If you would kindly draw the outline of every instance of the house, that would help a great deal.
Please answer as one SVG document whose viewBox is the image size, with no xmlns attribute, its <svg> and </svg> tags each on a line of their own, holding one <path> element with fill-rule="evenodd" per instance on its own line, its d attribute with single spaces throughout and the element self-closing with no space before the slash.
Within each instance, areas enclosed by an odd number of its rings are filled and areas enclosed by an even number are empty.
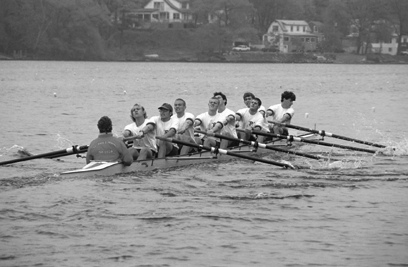
<svg viewBox="0 0 408 267">
<path fill-rule="evenodd" d="M 192 15 L 190 11 L 190 0 L 151 0 L 140 9 L 129 10 L 127 16 L 130 20 L 136 24 L 141 25 L 149 26 L 153 23 L 161 23 L 166 24 L 170 27 L 172 27 L 174 23 L 187 23 L 192 21 Z"/>
<path fill-rule="evenodd" d="M 389 42 L 385 42 L 371 43 L 370 46 L 370 52 L 373 53 L 386 54 L 395 55 L 397 54 L 398 46 L 397 40 L 398 36 L 399 35 L 394 34 L 393 35 L 390 41 Z"/>
<path fill-rule="evenodd" d="M 269 26 L 267 33 L 263 37 L 263 44 L 267 47 L 274 46 L 278 48 L 283 53 L 303 51 L 312 51 L 316 50 L 317 46 L 318 40 L 323 38 L 322 34 L 318 30 L 320 26 L 316 24 L 314 24 L 316 30 L 317 31 L 313 32 L 310 26 L 306 21 L 300 20 L 276 20 Z"/>
</svg>

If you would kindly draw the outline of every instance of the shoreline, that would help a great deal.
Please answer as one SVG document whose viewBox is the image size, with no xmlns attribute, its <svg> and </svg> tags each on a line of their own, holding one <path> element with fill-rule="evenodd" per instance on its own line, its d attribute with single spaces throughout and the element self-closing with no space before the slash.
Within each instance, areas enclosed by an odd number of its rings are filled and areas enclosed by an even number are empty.
<svg viewBox="0 0 408 267">
<path fill-rule="evenodd" d="M 294 53 L 286 54 L 254 51 L 252 52 L 233 52 L 221 54 L 219 53 L 201 53 L 197 54 L 187 53 L 184 54 L 180 53 L 176 56 L 167 53 L 159 54 L 153 54 L 154 56 L 149 55 L 124 58 L 93 60 L 76 60 L 40 59 L 36 59 L 28 57 L 18 58 L 14 58 L 0 53 L 0 61 L 67 61 L 78 62 L 82 61 L 87 62 L 160 62 L 164 63 L 168 62 L 193 63 L 246 63 L 269 64 L 365 64 L 371 65 L 374 64 L 382 64 L 395 65 L 408 64 L 408 56 L 394 56 L 382 54 L 376 54 L 360 55 L 344 53 L 309 54 L 298 54 Z"/>
</svg>

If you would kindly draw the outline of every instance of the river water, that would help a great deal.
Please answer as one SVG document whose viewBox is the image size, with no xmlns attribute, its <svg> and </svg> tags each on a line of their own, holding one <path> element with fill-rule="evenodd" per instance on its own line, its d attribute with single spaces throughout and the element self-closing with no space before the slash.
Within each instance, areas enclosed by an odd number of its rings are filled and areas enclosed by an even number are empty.
<svg viewBox="0 0 408 267">
<path fill-rule="evenodd" d="M 57 160 L 41 159 L 0 166 L 0 266 L 408 266 L 408 116 L 406 110 L 408 99 L 408 65 L 246 64 L 52 62 L 30 61 L 0 61 L 0 120 L 1 124 L 0 161 L 16 158 L 22 147 L 34 154 L 50 152 L 76 145 L 86 145 L 97 136 L 97 120 L 104 115 L 112 117 L 115 133 L 119 135 L 126 124 L 130 123 L 129 112 L 134 102 L 144 105 L 149 116 L 158 115 L 158 108 L 164 101 L 172 104 L 178 96 L 186 100 L 188 111 L 197 115 L 206 111 L 209 97 L 216 91 L 223 91 L 228 97 L 227 107 L 237 110 L 243 107 L 242 93 L 249 91 L 260 97 L 266 107 L 280 102 L 280 94 L 285 90 L 293 90 L 296 94 L 294 124 L 386 145 L 390 148 L 377 155 L 339 149 L 307 145 L 295 149 L 307 153 L 329 155 L 344 160 L 335 166 L 319 161 L 273 153 L 265 158 L 277 160 L 283 159 L 305 167 L 298 170 L 285 170 L 274 166 L 240 160 L 223 163 L 205 163 L 191 167 L 106 177 L 82 178 L 61 178 L 59 172 L 82 167 L 85 159 L 69 156 Z M 326 137 L 325 141 L 357 146 L 351 143 Z"/>
</svg>

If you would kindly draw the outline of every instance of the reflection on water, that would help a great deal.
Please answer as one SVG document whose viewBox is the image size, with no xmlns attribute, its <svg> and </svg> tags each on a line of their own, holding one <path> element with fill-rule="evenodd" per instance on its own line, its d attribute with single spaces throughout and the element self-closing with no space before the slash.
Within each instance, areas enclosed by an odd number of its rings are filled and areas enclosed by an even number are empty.
<svg viewBox="0 0 408 267">
<path fill-rule="evenodd" d="M 186 99 L 188 111 L 197 114 L 205 112 L 208 99 L 214 91 L 224 91 L 228 98 L 228 107 L 236 111 L 243 106 L 242 93 L 251 91 L 261 98 L 265 107 L 279 102 L 282 90 L 293 89 L 296 95 L 294 124 L 388 145 L 382 153 L 374 154 L 310 145 L 294 148 L 299 152 L 330 157 L 330 162 L 274 153 L 268 154 L 267 159 L 288 161 L 303 169 L 289 170 L 260 163 L 236 160 L 226 163 L 206 163 L 188 167 L 106 177 L 80 178 L 61 178 L 60 171 L 81 167 L 85 160 L 71 156 L 58 159 L 40 159 L 0 167 L 1 266 L 110 266 L 114 265 L 143 266 L 401 266 L 407 265 L 408 201 L 405 193 L 408 188 L 408 124 L 403 123 L 404 106 L 408 99 L 406 66 L 368 65 L 326 65 L 139 63 L 58 62 L 12 62 L 0 62 L 0 78 L 2 89 L 0 100 L 0 119 L 3 133 L 0 142 L 0 161 L 18 157 L 18 151 L 24 148 L 30 153 L 38 154 L 89 143 L 97 134 L 96 121 L 103 115 L 108 115 L 113 119 L 115 133 L 119 135 L 125 125 L 130 122 L 129 111 L 134 103 L 143 103 L 149 116 L 157 115 L 157 107 L 180 97 Z M 344 142 L 327 137 L 324 141 L 338 143 Z M 352 146 L 365 147 L 352 143 L 345 143 Z"/>
</svg>

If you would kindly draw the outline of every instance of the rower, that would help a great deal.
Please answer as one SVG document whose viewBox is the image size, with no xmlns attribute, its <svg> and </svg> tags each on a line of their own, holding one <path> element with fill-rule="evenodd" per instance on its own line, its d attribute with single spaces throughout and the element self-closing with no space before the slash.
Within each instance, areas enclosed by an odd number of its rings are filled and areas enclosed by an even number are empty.
<svg viewBox="0 0 408 267">
<path fill-rule="evenodd" d="M 156 136 L 166 138 L 170 138 L 174 137 L 177 131 L 178 127 L 178 119 L 172 118 L 173 112 L 173 107 L 169 103 L 164 103 L 158 108 L 160 116 L 155 116 L 150 119 L 155 123 L 156 127 Z M 177 144 L 161 140 L 157 140 L 158 152 L 158 158 L 163 158 L 167 156 L 173 156 L 178 155 L 179 148 L 178 148 Z"/>
<path fill-rule="evenodd" d="M 175 135 L 175 139 L 195 144 L 193 124 L 194 124 L 195 116 L 190 113 L 185 111 L 186 109 L 186 103 L 183 99 L 179 98 L 174 101 L 174 109 L 176 114 L 172 115 L 172 118 L 178 121 L 178 125 L 177 134 Z M 181 145 L 180 151 L 180 155 L 188 154 L 193 148 L 185 145 Z"/>
<path fill-rule="evenodd" d="M 197 116 L 194 122 L 194 128 L 199 127 L 200 130 L 205 132 L 209 131 L 213 128 L 217 121 L 217 112 L 219 104 L 219 100 L 215 97 L 211 97 L 209 100 L 208 105 L 208 111 Z M 196 143 L 198 144 L 202 144 L 206 146 L 219 147 L 220 143 L 220 140 L 211 136 L 200 134 L 196 139 Z"/>
<path fill-rule="evenodd" d="M 264 117 L 258 110 L 262 103 L 259 98 L 255 98 L 251 101 L 249 109 L 242 109 L 236 112 L 236 120 L 240 122 L 238 128 L 246 131 L 244 132 L 240 131 L 238 134 L 239 138 L 246 140 L 254 141 L 257 140 L 256 137 L 251 134 L 251 130 L 262 131 L 263 129 Z M 258 141 L 263 143 L 263 136 L 259 136 Z"/>
<path fill-rule="evenodd" d="M 227 101 L 227 97 L 221 92 L 215 92 L 214 95 L 219 101 L 217 124 L 213 127 L 212 132 L 216 132 L 220 131 L 220 134 L 236 138 L 238 137 L 235 126 L 235 112 L 227 108 L 226 109 Z M 220 148 L 224 149 L 228 147 L 239 145 L 239 142 L 234 141 L 230 141 L 223 139 L 220 144 Z"/>
<path fill-rule="evenodd" d="M 271 117 L 273 122 L 274 120 L 276 122 L 290 124 L 295 112 L 291 107 L 296 99 L 296 95 L 290 91 L 284 91 L 281 96 L 281 103 L 279 104 L 273 105 L 268 108 L 266 112 L 266 117 Z M 275 124 L 270 126 L 270 131 L 276 134 L 289 135 L 288 129 L 280 125 Z"/>
<path fill-rule="evenodd" d="M 102 116 L 99 121 L 97 125 L 100 133 L 97 139 L 93 140 L 89 146 L 86 157 L 86 163 L 88 164 L 92 161 L 106 161 L 113 162 L 118 161 L 123 163 L 124 165 L 129 166 L 132 164 L 132 157 L 129 151 L 123 141 L 117 137 L 113 137 L 112 132 L 112 122 L 110 118 L 106 116 Z"/>
<path fill-rule="evenodd" d="M 132 108 L 130 112 L 130 116 L 133 121 L 134 122 L 124 127 L 123 136 L 126 138 L 133 137 L 133 146 L 129 149 L 132 155 L 134 160 L 142 160 L 154 158 L 157 153 L 157 150 L 155 134 L 155 123 L 147 118 L 147 114 L 144 107 L 139 104 L 135 104 Z"/>
</svg>

